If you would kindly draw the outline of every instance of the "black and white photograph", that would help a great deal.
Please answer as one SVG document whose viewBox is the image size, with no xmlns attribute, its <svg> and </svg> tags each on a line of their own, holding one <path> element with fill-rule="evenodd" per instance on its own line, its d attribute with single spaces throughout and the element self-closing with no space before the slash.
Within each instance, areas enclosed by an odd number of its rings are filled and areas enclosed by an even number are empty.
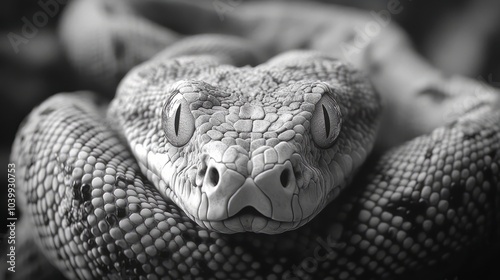
<svg viewBox="0 0 500 280">
<path fill-rule="evenodd" d="M 310 0 L 5 0 L 0 3 L 0 90 L 2 129 L 0 140 L 0 179 L 4 182 L 0 197 L 0 280 L 136 279 L 374 280 L 380 279 L 449 280 L 500 279 L 500 25 L 500 1 L 492 0 Z"/>
</svg>

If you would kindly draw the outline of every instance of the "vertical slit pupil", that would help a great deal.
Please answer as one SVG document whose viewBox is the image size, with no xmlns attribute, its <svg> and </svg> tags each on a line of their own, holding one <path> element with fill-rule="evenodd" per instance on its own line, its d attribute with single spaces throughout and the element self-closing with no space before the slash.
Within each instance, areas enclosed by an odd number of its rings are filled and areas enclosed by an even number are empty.
<svg viewBox="0 0 500 280">
<path fill-rule="evenodd" d="M 325 122 L 325 126 L 326 136 L 328 138 L 330 134 L 330 122 L 329 115 L 325 106 L 323 105 L 322 104 L 323 113 Z"/>
<path fill-rule="evenodd" d="M 181 107 L 183 106 L 179 105 L 176 111 L 174 124 L 174 128 L 176 136 L 178 136 L 179 129 L 180 123 L 180 119 Z"/>
</svg>

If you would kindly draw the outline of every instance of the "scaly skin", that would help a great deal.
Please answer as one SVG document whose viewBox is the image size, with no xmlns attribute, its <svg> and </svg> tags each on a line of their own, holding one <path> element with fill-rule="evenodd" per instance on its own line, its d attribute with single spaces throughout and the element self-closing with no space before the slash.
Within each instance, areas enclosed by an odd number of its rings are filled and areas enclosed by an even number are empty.
<svg viewBox="0 0 500 280">
<path fill-rule="evenodd" d="M 251 94 L 261 84 L 266 93 L 289 86 L 281 73 L 296 74 L 294 83 L 325 85 L 332 90 L 344 118 L 339 137 L 331 150 L 320 150 L 311 143 L 310 127 L 304 121 L 292 137 L 279 140 L 292 142 L 296 153 L 310 152 L 302 156 L 304 166 L 334 175 L 332 181 L 356 169 L 358 162 L 332 161 L 328 172 L 312 158 L 336 158 L 329 153 L 349 153 L 350 157 L 368 152 L 376 123 L 366 121 L 377 115 L 378 105 L 369 96 L 354 97 L 357 92 L 366 91 L 363 81 L 347 87 L 347 91 L 336 91 L 350 79 L 358 81 L 356 72 L 349 70 L 311 73 L 307 65 L 331 65 L 325 69 L 350 69 L 333 59 L 306 59 L 302 68 L 261 74 L 255 69 L 217 66 L 215 61 L 206 57 L 178 58 L 178 65 L 168 58 L 179 54 L 173 45 L 173 49 L 134 71 L 123 83 L 108 118 L 99 102 L 82 94 L 62 94 L 49 99 L 32 112 L 16 138 L 13 152 L 24 197 L 21 202 L 27 218 L 33 223 L 38 243 L 51 261 L 69 278 L 126 278 L 275 279 L 367 279 L 445 276 L 456 267 L 470 264 L 465 255 L 478 256 L 498 245 L 499 229 L 500 135 L 497 93 L 468 80 L 451 78 L 443 91 L 455 106 L 456 117 L 445 125 L 392 150 L 360 172 L 355 181 L 313 219 L 298 229 L 274 235 L 249 233 L 223 234 L 206 229 L 212 227 L 221 231 L 235 230 L 234 226 L 222 228 L 218 222 L 199 224 L 188 203 L 183 204 L 182 190 L 191 185 L 175 183 L 193 179 L 188 172 L 160 179 L 163 164 L 158 157 L 178 167 L 184 164 L 180 155 L 157 156 L 166 147 L 175 152 L 161 135 L 161 112 L 166 95 L 174 84 L 179 90 L 193 84 L 198 96 L 210 88 L 214 95 L 236 96 L 239 87 Z M 216 127 L 224 125 L 210 122 L 196 127 L 197 150 L 217 140 Z M 237 230 L 270 231 L 270 224 L 288 230 L 306 222 L 319 212 L 314 212 L 297 223 L 268 224 L 264 227 L 244 220 Z M 244 155 L 262 167 L 262 160 L 251 156 L 253 137 L 239 133 L 233 142 L 241 145 L 237 157 Z M 208 102 L 194 112 L 197 120 L 214 120 Z M 341 184 L 318 184 L 322 192 L 335 195 Z M 225 166 L 252 175 L 247 165 L 230 166 L 225 160 Z M 285 55 L 274 64 L 296 63 L 296 53 L 288 63 Z M 290 128 L 296 124 L 293 119 L 275 126 Z M 321 209 L 329 199 L 321 196 L 315 208 Z M 223 99 L 232 108 L 245 107 L 240 103 Z M 228 107 L 227 124 L 236 130 Z M 277 143 L 265 142 L 267 150 L 276 149 Z M 230 148 L 214 149 L 216 158 Z M 200 154 L 184 153 L 185 158 L 201 158 Z M 247 109 L 240 109 L 238 117 L 245 118 Z M 276 75 L 276 85 L 264 82 Z M 234 63 L 233 57 L 224 57 L 220 60 Z M 251 86 L 245 84 L 252 79 L 259 81 Z M 301 141 L 309 141 L 309 146 L 300 146 Z M 346 97 L 337 92 L 349 92 Z"/>
</svg>

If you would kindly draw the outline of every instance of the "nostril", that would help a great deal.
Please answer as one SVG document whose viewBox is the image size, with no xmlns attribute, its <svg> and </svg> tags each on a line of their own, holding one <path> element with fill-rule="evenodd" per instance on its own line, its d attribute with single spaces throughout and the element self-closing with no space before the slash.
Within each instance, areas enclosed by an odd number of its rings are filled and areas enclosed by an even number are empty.
<svg viewBox="0 0 500 280">
<path fill-rule="evenodd" d="M 289 180 L 289 176 L 290 178 L 289 173 L 291 172 L 287 169 L 284 169 L 281 174 L 280 179 L 280 181 L 283 187 L 285 188 L 288 186 Z"/>
<path fill-rule="evenodd" d="M 216 168 L 212 167 L 211 167 L 208 173 L 208 180 L 212 185 L 213 186 L 217 186 L 217 185 L 219 181 L 219 173 Z"/>
</svg>

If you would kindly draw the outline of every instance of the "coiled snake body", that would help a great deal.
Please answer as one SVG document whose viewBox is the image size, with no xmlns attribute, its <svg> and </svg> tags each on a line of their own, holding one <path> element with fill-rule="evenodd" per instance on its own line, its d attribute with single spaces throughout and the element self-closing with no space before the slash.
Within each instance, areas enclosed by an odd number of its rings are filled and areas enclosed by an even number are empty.
<svg viewBox="0 0 500 280">
<path fill-rule="evenodd" d="M 70 55 L 92 81 L 104 91 L 114 87 L 128 69 L 174 41 L 178 41 L 147 62 L 133 69 L 122 81 L 109 108 L 90 93 L 58 94 L 34 109 L 17 135 L 12 154 L 21 178 L 23 220 L 33 224 L 35 240 L 51 262 L 68 278 L 223 279 L 368 279 L 435 276 L 444 277 L 467 260 L 467 256 L 499 244 L 500 116 L 497 92 L 464 78 L 442 76 L 413 53 L 396 27 L 390 27 L 346 63 L 338 48 L 354 25 L 366 22 L 366 16 L 354 11 L 317 8 L 308 14 L 295 5 L 286 8 L 265 4 L 242 5 L 224 23 L 213 21 L 217 15 L 202 5 L 172 1 L 119 2 L 77 1 L 68 9 L 62 32 Z M 402 143 L 394 131 L 406 126 L 409 137 L 428 132 L 395 148 L 361 168 L 374 144 L 380 122 L 384 139 Z M 230 35 L 197 35 L 183 39 L 171 31 L 162 30 L 156 22 L 172 26 L 184 26 L 180 11 L 189 11 L 202 22 L 186 33 L 214 32 L 210 28 L 217 26 Z M 394 115 L 382 113 L 379 92 L 388 107 L 400 101 L 408 120 L 394 121 Z M 96 30 L 81 24 L 88 14 L 81 11 L 95 11 Z M 267 58 L 288 49 L 304 48 L 304 42 L 312 51 L 294 51 Z M 436 109 L 453 117 L 435 119 Z M 423 110 L 430 97 L 434 102 L 427 115 Z M 266 37 L 263 28 L 269 28 L 278 38 Z M 298 25 L 311 32 L 290 33 Z M 149 12 L 153 22 L 141 18 Z M 233 37 L 240 34 L 251 40 Z"/>
</svg>

